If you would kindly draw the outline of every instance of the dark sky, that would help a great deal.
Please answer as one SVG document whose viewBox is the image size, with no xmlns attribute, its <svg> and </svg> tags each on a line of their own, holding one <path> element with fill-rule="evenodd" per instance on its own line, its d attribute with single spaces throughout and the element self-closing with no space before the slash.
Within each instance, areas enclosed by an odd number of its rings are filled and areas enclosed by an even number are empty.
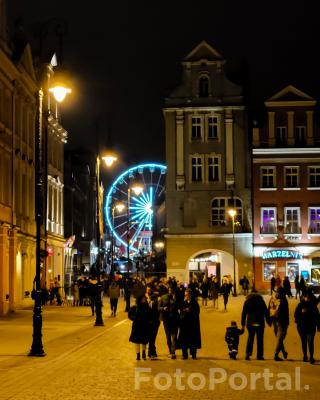
<svg viewBox="0 0 320 400">
<path fill-rule="evenodd" d="M 109 134 L 127 163 L 142 161 L 165 161 L 164 129 L 162 110 L 164 98 L 180 81 L 180 61 L 202 40 L 206 40 L 226 57 L 229 76 L 240 82 L 245 82 L 248 88 L 248 104 L 256 108 L 267 98 L 288 84 L 292 84 L 320 100 L 320 68 L 318 40 L 319 36 L 318 15 L 315 8 L 317 2 L 309 0 L 303 2 L 263 0 L 256 1 L 236 0 L 164 0 L 160 1 L 82 0 L 8 0 L 11 20 L 19 16 L 23 17 L 25 30 L 36 44 L 40 41 L 35 36 L 36 26 L 54 17 L 64 18 L 68 25 L 68 32 L 63 41 L 63 62 L 74 78 L 73 95 L 63 107 L 63 123 L 70 135 L 69 146 L 76 147 L 80 145 L 93 149 L 97 120 L 101 145 L 105 144 Z"/>
</svg>

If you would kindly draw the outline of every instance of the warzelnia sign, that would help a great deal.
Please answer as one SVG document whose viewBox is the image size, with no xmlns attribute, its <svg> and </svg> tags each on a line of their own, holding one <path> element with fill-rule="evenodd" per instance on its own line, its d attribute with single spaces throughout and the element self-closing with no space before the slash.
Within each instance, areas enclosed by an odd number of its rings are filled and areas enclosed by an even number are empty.
<svg viewBox="0 0 320 400">
<path fill-rule="evenodd" d="M 280 259 L 302 259 L 303 255 L 299 252 L 295 250 L 283 249 L 279 250 L 273 250 L 267 251 L 262 254 L 262 258 L 263 260 Z"/>
</svg>

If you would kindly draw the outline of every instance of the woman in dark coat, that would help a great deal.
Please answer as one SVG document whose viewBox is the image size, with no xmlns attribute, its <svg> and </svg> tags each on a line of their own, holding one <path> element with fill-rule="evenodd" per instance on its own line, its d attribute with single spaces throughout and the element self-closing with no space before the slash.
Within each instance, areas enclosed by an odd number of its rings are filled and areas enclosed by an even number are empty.
<svg viewBox="0 0 320 400">
<path fill-rule="evenodd" d="M 220 290 L 220 286 L 219 281 L 217 277 L 214 277 L 211 282 L 210 288 L 210 292 L 213 302 L 213 307 L 214 309 L 218 309 L 218 299 Z"/>
<path fill-rule="evenodd" d="M 294 315 L 295 321 L 297 325 L 297 329 L 301 339 L 302 348 L 303 352 L 303 361 L 306 362 L 308 361 L 308 356 L 307 351 L 308 347 L 310 356 L 309 361 L 312 365 L 315 362 L 314 357 L 314 340 L 315 334 L 317 329 L 320 330 L 320 320 L 319 313 L 316 302 L 313 295 L 311 291 L 306 291 L 303 296 L 301 301 L 296 308 Z"/>
<path fill-rule="evenodd" d="M 129 319 L 133 320 L 131 333 L 129 341 L 135 344 L 136 348 L 137 360 L 140 360 L 140 346 L 142 346 L 142 357 L 145 361 L 146 357 L 146 346 L 149 340 L 149 333 L 151 321 L 151 311 L 145 296 L 137 297 L 137 302 L 136 306 L 131 307 L 128 314 Z"/>
<path fill-rule="evenodd" d="M 224 307 L 226 311 L 227 309 L 227 305 L 230 293 L 231 293 L 232 284 L 230 283 L 229 282 L 228 278 L 225 277 L 223 280 L 223 283 L 220 290 L 224 300 Z"/>
<path fill-rule="evenodd" d="M 281 287 L 277 289 L 276 294 L 271 297 L 268 308 L 270 320 L 272 323 L 277 341 L 276 346 L 274 360 L 277 361 L 282 361 L 282 358 L 279 357 L 279 353 L 282 352 L 284 359 L 287 359 L 288 354 L 284 346 L 284 340 L 287 334 L 288 327 L 289 323 L 289 309 L 288 302 L 286 296 L 285 289 Z"/>
<path fill-rule="evenodd" d="M 207 301 L 208 297 L 209 287 L 208 279 L 206 278 L 204 278 L 204 279 L 200 286 L 202 300 L 202 304 L 203 306 L 207 306 Z"/>
<path fill-rule="evenodd" d="M 201 349 L 201 343 L 200 320 L 199 316 L 200 314 L 200 308 L 198 303 L 192 295 L 192 291 L 188 289 L 185 293 L 185 298 L 181 308 L 180 319 L 179 332 L 177 344 L 177 348 L 181 348 L 182 350 L 183 359 L 188 359 L 188 349 L 192 357 L 192 359 L 196 359 L 197 349 Z"/>
</svg>

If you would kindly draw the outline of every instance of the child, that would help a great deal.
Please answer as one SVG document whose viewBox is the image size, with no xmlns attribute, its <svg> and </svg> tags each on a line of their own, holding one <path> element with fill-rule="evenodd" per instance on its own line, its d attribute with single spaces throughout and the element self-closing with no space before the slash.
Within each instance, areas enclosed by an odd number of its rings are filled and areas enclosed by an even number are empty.
<svg viewBox="0 0 320 400">
<path fill-rule="evenodd" d="M 235 321 L 231 321 L 231 326 L 227 327 L 226 331 L 225 340 L 228 345 L 230 358 L 236 360 L 237 352 L 238 354 L 239 336 L 244 333 L 244 329 L 239 329 L 237 326 L 237 322 Z"/>
</svg>

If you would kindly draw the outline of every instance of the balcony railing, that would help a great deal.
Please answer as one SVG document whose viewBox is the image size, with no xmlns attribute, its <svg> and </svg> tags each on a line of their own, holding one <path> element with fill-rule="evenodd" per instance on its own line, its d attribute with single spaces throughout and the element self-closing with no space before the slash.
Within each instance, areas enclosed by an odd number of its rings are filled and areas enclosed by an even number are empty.
<svg viewBox="0 0 320 400">
<path fill-rule="evenodd" d="M 277 232 L 277 230 L 275 226 L 271 226 L 272 225 L 268 226 L 260 226 L 260 234 L 276 234 Z"/>
<path fill-rule="evenodd" d="M 284 233 L 287 234 L 301 234 L 301 227 L 299 226 L 291 225 L 287 225 L 284 230 Z"/>
</svg>

